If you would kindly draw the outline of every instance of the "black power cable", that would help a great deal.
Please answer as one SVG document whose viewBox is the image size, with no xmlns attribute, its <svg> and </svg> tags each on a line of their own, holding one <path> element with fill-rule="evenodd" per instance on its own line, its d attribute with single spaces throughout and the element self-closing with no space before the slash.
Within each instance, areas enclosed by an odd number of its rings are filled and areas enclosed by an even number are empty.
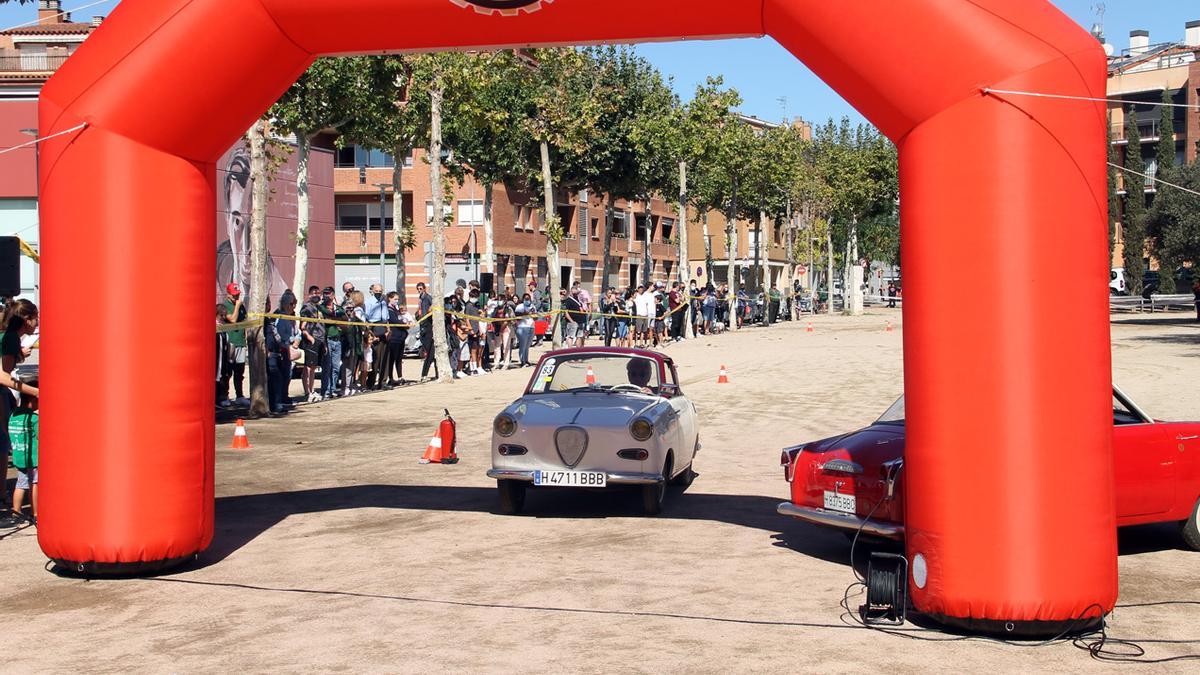
<svg viewBox="0 0 1200 675">
<path fill-rule="evenodd" d="M 1108 623 L 1102 606 L 1095 604 L 1088 607 L 1077 617 L 1069 621 L 1063 631 L 1051 638 L 1038 642 L 1019 641 L 982 635 L 946 636 L 937 631 L 922 628 L 904 629 L 868 624 L 850 606 L 851 592 L 860 587 L 859 594 L 866 592 L 868 605 L 886 602 L 897 597 L 896 577 L 881 571 L 877 574 L 873 573 L 870 580 L 864 579 L 855 566 L 855 553 L 858 542 L 867 525 L 882 504 L 891 498 L 886 495 L 874 505 L 860 524 L 851 542 L 850 561 L 856 580 L 845 589 L 840 605 L 844 612 L 842 619 L 845 624 L 848 617 L 852 625 L 908 639 L 929 642 L 948 642 L 979 641 L 1023 648 L 1038 648 L 1067 643 L 1088 653 L 1095 660 L 1112 663 L 1158 664 L 1187 661 L 1200 661 L 1200 653 L 1146 660 L 1146 650 L 1141 644 L 1185 645 L 1200 644 L 1200 640 L 1126 639 L 1112 637 L 1108 633 Z M 1162 602 L 1122 605 L 1117 607 L 1127 608 L 1182 604 L 1200 605 L 1200 601 L 1166 601 Z M 1094 625 L 1096 617 L 1087 615 L 1098 609 L 1100 616 L 1099 626 Z M 893 479 L 897 479 L 904 466 L 900 465 Z M 927 633 L 942 635 L 935 638 Z"/>
</svg>

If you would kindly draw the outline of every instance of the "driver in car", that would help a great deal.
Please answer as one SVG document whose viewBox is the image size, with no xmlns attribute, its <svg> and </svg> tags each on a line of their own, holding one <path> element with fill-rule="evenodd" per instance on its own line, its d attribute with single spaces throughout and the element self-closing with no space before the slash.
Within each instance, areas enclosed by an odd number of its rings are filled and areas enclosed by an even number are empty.
<svg viewBox="0 0 1200 675">
<path fill-rule="evenodd" d="M 649 394 L 653 394 L 656 392 L 648 386 L 652 375 L 652 364 L 649 360 L 640 358 L 634 358 L 629 360 L 627 367 L 627 374 L 629 383 L 638 387 L 644 393 Z"/>
</svg>

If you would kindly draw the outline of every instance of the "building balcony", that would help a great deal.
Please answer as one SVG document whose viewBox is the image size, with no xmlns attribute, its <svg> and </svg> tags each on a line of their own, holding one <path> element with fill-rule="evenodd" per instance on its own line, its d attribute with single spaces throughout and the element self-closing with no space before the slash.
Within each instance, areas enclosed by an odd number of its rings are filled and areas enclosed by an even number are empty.
<svg viewBox="0 0 1200 675">
<path fill-rule="evenodd" d="M 27 54 L 18 54 L 6 53 L 0 55 L 0 76 L 20 74 L 25 76 L 40 74 L 48 75 L 58 70 L 67 60 L 68 55 Z"/>
</svg>

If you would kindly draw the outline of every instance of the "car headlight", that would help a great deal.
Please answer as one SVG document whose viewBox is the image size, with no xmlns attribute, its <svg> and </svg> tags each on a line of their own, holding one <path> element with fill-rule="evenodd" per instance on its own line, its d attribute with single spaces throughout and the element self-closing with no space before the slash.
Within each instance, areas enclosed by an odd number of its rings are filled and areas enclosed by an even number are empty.
<svg viewBox="0 0 1200 675">
<path fill-rule="evenodd" d="M 644 418 L 638 418 L 633 421 L 630 426 L 630 432 L 634 439 L 641 441 L 646 441 L 653 435 L 653 426 L 650 421 Z"/>
<path fill-rule="evenodd" d="M 507 414 L 501 414 L 495 419 L 494 426 L 494 431 L 503 437 L 508 437 L 514 434 L 517 428 L 517 422 L 513 417 Z"/>
</svg>

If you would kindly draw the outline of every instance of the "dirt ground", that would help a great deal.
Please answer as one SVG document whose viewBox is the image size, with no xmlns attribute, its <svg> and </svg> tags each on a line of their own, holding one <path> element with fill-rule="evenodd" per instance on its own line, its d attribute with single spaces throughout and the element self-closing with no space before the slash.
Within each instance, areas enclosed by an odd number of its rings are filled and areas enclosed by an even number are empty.
<svg viewBox="0 0 1200 675">
<path fill-rule="evenodd" d="M 5 671 L 301 672 L 306 671 L 474 672 L 771 672 L 1088 671 L 1109 669 L 1066 643 L 1034 649 L 981 642 L 919 642 L 846 625 L 839 604 L 852 575 L 845 538 L 776 515 L 774 506 L 788 494 L 777 463 L 780 447 L 859 427 L 875 418 L 902 390 L 900 311 L 875 309 L 862 318 L 819 317 L 811 333 L 797 323 L 690 341 L 669 349 L 701 414 L 703 449 L 697 460 L 698 479 L 686 493 L 672 492 L 661 518 L 641 518 L 632 493 L 532 493 L 525 516 L 497 516 L 494 483 L 488 479 L 490 423 L 498 409 L 518 395 L 531 371 L 510 371 L 446 385 L 426 385 L 308 406 L 285 419 L 250 422 L 251 451 L 226 451 L 233 427 L 217 428 L 217 538 L 195 566 L 153 578 L 81 581 L 49 574 L 31 529 L 0 541 L 0 621 Z M 1118 608 L 1109 629 L 1118 637 L 1200 640 L 1200 554 L 1182 551 L 1173 527 L 1151 527 L 1122 532 L 1121 605 L 1187 600 L 1192 604 Z M 1115 378 L 1150 414 L 1166 419 L 1200 418 L 1200 391 L 1194 387 L 1200 332 L 1185 314 L 1113 317 Z M 450 467 L 417 464 L 445 406 L 459 421 L 461 463 Z M 1188 645 L 1147 644 L 1153 657 L 1200 653 L 1200 642 Z M 715 384 L 719 365 L 728 365 L 731 384 Z M 1197 666 L 1184 663 L 1160 667 L 1181 672 Z"/>
</svg>

